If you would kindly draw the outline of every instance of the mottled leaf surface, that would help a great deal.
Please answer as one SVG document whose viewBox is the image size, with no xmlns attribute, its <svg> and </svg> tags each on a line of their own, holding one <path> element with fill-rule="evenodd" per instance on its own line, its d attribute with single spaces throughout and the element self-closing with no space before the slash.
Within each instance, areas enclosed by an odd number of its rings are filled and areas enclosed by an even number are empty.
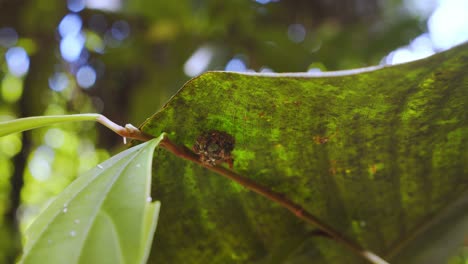
<svg viewBox="0 0 468 264">
<path fill-rule="evenodd" d="M 394 66 L 318 75 L 298 74 L 244 74 L 228 72 L 208 72 L 190 81 L 158 112 L 142 125 L 143 131 L 155 135 L 166 131 L 175 142 L 191 147 L 200 133 L 214 129 L 232 134 L 237 142 L 234 151 L 234 170 L 288 197 L 363 246 L 398 263 L 406 262 L 394 255 L 395 249 L 412 243 L 410 237 L 419 237 L 418 229 L 434 217 L 444 213 L 444 209 L 464 194 L 468 187 L 468 46 L 466 44 L 423 60 Z M 154 197 L 167 205 L 160 216 L 160 228 L 157 232 L 149 263 L 313 263 L 359 263 L 363 261 L 332 240 L 312 235 L 314 227 L 307 225 L 274 203 L 198 166 L 175 157 L 163 150 L 157 150 L 156 158 L 158 166 L 153 167 Z"/>
</svg>

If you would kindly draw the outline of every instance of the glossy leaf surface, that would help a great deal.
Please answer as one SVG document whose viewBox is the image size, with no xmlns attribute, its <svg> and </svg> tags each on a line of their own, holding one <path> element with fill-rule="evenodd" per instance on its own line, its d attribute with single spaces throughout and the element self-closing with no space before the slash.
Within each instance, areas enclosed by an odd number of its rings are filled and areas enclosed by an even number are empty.
<svg viewBox="0 0 468 264">
<path fill-rule="evenodd" d="M 154 149 L 159 143 L 163 136 L 131 148 L 111 158 L 77 179 L 65 189 L 33 223 L 26 232 L 26 242 L 22 258 L 19 263 L 29 264 L 40 263 L 60 264 L 67 263 L 87 263 L 146 263 L 159 212 L 159 202 L 152 203 L 150 194 L 151 178 L 151 165 Z"/>
</svg>

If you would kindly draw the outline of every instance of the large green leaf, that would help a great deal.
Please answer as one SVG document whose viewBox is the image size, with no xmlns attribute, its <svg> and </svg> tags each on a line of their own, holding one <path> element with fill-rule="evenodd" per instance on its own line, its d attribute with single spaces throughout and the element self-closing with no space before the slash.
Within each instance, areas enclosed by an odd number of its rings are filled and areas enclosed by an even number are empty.
<svg viewBox="0 0 468 264">
<path fill-rule="evenodd" d="M 401 65 L 340 72 L 313 74 L 244 74 L 228 72 L 209 72 L 189 81 L 169 102 L 165 107 L 142 125 L 142 130 L 155 136 L 166 131 L 175 142 L 191 147 L 202 132 L 214 129 L 228 132 L 236 138 L 233 170 L 290 198 L 325 222 L 363 246 L 383 256 L 392 255 L 399 246 L 408 247 L 408 239 L 419 235 L 418 229 L 460 197 L 468 188 L 468 43 L 423 60 Z M 313 228 L 274 203 L 194 164 L 179 159 L 163 151 L 156 151 L 158 166 L 154 168 L 155 196 L 168 206 L 160 217 L 160 225 L 165 228 L 158 229 L 150 263 L 312 263 L 359 263 L 363 261 L 331 239 L 310 235 Z"/>
<path fill-rule="evenodd" d="M 127 150 L 111 158 L 77 179 L 65 189 L 33 223 L 26 232 L 26 242 L 23 255 L 20 263 L 28 264 L 39 263 L 58 264 L 125 263 L 129 264 L 146 262 L 156 226 L 160 202 L 151 203 L 150 193 L 151 179 L 151 163 L 154 149 L 159 143 L 164 134 L 158 138 Z"/>
</svg>

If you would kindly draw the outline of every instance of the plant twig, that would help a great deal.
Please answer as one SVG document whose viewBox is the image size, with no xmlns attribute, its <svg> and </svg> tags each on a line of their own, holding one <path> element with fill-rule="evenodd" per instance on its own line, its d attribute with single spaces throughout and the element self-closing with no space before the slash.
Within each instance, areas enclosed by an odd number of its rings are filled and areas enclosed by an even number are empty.
<svg viewBox="0 0 468 264">
<path fill-rule="evenodd" d="M 288 199 L 284 195 L 275 192 L 261 185 L 222 166 L 212 166 L 201 161 L 199 156 L 186 147 L 177 145 L 171 141 L 165 136 L 159 145 L 177 156 L 195 163 L 238 183 L 246 188 L 263 196 L 277 203 L 287 209 L 297 217 L 308 223 L 316 226 L 320 231 L 324 232 L 327 236 L 348 248 L 353 252 L 374 264 L 388 264 L 388 262 L 372 252 L 363 248 L 330 226 L 323 222 L 299 205 Z M 128 124 L 124 127 L 118 125 L 101 115 L 97 119 L 98 122 L 104 125 L 124 138 L 130 138 L 142 141 L 147 141 L 155 137 L 142 132 L 132 125 Z"/>
<path fill-rule="evenodd" d="M 106 117 L 102 115 L 99 115 L 95 120 L 113 131 L 124 138 L 124 143 L 126 143 L 126 138 L 135 139 L 141 141 L 148 141 L 154 138 L 153 136 L 145 133 L 141 131 L 137 128 L 130 124 L 126 124 L 125 127 L 123 127 L 117 124 L 110 120 Z"/>
</svg>

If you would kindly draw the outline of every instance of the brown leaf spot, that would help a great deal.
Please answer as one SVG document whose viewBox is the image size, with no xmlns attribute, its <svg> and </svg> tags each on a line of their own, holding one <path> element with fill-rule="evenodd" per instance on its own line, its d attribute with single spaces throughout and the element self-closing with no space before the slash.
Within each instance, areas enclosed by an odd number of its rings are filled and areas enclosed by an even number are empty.
<svg viewBox="0 0 468 264">
<path fill-rule="evenodd" d="M 226 162 L 231 169 L 233 166 L 232 150 L 234 149 L 235 144 L 235 140 L 233 136 L 225 132 L 216 130 L 211 130 L 201 134 L 197 139 L 193 147 L 193 151 L 198 154 L 202 163 L 206 165 L 214 166 Z"/>
</svg>

